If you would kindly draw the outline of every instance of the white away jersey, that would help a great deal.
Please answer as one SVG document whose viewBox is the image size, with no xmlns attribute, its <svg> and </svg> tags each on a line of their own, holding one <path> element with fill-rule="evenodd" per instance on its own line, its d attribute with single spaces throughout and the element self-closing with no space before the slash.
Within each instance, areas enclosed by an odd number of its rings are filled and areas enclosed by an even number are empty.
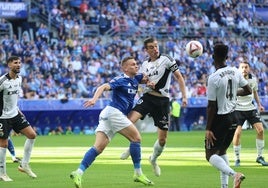
<svg viewBox="0 0 268 188">
<path fill-rule="evenodd" d="M 252 94 L 244 96 L 238 96 L 237 99 L 237 103 L 236 110 L 243 111 L 247 111 L 256 109 L 256 108 L 253 102 L 254 98 L 254 96 L 253 92 L 258 90 L 258 85 L 256 77 L 254 77 L 250 74 L 249 73 L 249 78 L 247 80 L 252 90 Z"/>
<path fill-rule="evenodd" d="M 208 89 L 207 87 L 208 95 L 208 100 L 213 101 L 217 101 L 217 107 L 218 109 L 217 114 L 227 114 L 235 110 L 236 105 L 237 91 L 239 87 L 243 87 L 244 86 L 248 83 L 246 79 L 242 76 L 242 74 L 237 68 L 233 67 L 227 67 L 229 66 L 222 68 L 221 68 L 209 76 L 208 81 Z"/>
<path fill-rule="evenodd" d="M 175 60 L 167 55 L 160 55 L 159 58 L 154 61 L 147 60 L 143 62 L 142 66 L 141 67 L 141 72 L 145 74 L 149 77 L 149 81 L 153 82 L 156 84 L 154 90 L 148 87 L 145 88 L 144 92 L 156 91 L 164 96 L 169 97 L 169 90 L 171 81 L 171 77 L 172 73 L 178 70 L 178 66 Z"/>
<path fill-rule="evenodd" d="M 0 77 L 0 118 L 2 119 L 6 119 L 15 117 L 18 113 L 18 109 L 17 105 L 19 96 L 21 90 L 21 86 L 22 80 L 21 76 L 19 76 L 15 79 L 11 79 L 9 75 L 7 74 Z"/>
</svg>

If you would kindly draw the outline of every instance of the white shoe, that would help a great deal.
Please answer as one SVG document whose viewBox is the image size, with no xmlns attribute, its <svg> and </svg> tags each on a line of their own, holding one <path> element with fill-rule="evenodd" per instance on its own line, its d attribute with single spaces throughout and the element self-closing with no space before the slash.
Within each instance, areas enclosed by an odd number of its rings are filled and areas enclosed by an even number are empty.
<svg viewBox="0 0 268 188">
<path fill-rule="evenodd" d="M 34 173 L 32 171 L 29 165 L 28 164 L 26 165 L 22 165 L 24 166 L 20 165 L 18 168 L 18 170 L 27 174 L 31 177 L 33 178 L 37 178 L 37 175 Z"/>
<path fill-rule="evenodd" d="M 151 155 L 149 158 L 149 161 L 153 168 L 153 170 L 155 174 L 155 176 L 158 176 L 158 178 L 161 174 L 161 170 L 157 163 L 152 161 L 151 159 Z"/>
<path fill-rule="evenodd" d="M 1 175 L 0 176 L 0 181 L 7 181 L 5 182 L 13 181 L 7 174 L 3 174 Z"/>
<path fill-rule="evenodd" d="M 121 154 L 120 159 L 123 160 L 127 159 L 130 155 L 130 153 L 129 148 Z"/>
</svg>

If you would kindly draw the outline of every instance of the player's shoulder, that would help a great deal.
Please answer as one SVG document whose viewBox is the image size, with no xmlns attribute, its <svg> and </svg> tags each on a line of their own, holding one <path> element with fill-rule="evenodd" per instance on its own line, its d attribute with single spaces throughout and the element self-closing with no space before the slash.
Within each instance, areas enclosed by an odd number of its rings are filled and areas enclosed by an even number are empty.
<svg viewBox="0 0 268 188">
<path fill-rule="evenodd" d="M 253 74 L 250 73 L 248 76 L 248 79 L 252 81 L 257 81 L 257 77 Z"/>
<path fill-rule="evenodd" d="M 122 73 L 122 75 L 115 76 L 111 81 L 112 82 L 119 81 L 125 78 L 125 77 Z"/>
<path fill-rule="evenodd" d="M 0 76 L 0 85 L 8 79 L 7 74 L 3 74 L 5 75 Z"/>
<path fill-rule="evenodd" d="M 167 59 L 172 62 L 174 61 L 174 57 L 173 59 L 170 55 L 166 54 L 160 54 L 160 58 Z"/>
</svg>

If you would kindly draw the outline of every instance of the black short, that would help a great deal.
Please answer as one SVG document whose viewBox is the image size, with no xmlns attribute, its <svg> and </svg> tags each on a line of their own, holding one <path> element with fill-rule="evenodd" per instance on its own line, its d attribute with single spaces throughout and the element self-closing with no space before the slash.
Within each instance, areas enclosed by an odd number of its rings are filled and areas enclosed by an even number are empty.
<svg viewBox="0 0 268 188">
<path fill-rule="evenodd" d="M 205 148 L 208 149 L 218 150 L 222 151 L 227 150 L 227 149 L 230 145 L 233 139 L 234 134 L 237 126 L 237 116 L 235 111 L 233 112 L 228 114 L 222 115 L 216 115 L 213 121 L 211 130 L 214 134 L 217 140 L 214 141 L 214 146 L 209 147 L 211 148 Z"/>
<path fill-rule="evenodd" d="M 19 114 L 12 118 L 8 119 L 0 119 L 0 138 L 7 139 L 9 135 L 11 130 L 13 129 L 16 133 L 18 133 L 23 129 L 31 125 L 30 124 L 26 119 L 25 116 L 24 116 L 19 113 Z"/>
<path fill-rule="evenodd" d="M 237 113 L 238 119 L 238 123 L 236 123 L 240 126 L 242 126 L 246 120 L 252 125 L 256 123 L 262 122 L 261 119 L 260 115 L 257 110 L 251 110 L 249 111 L 236 111 Z"/>
<path fill-rule="evenodd" d="M 154 125 L 158 127 L 163 130 L 168 130 L 169 126 L 169 115 L 170 111 L 169 98 L 167 97 L 160 97 L 148 94 L 149 93 L 146 93 L 138 100 L 136 105 L 133 109 L 133 110 L 138 112 L 144 117 L 149 114 L 153 119 L 154 121 Z"/>
</svg>

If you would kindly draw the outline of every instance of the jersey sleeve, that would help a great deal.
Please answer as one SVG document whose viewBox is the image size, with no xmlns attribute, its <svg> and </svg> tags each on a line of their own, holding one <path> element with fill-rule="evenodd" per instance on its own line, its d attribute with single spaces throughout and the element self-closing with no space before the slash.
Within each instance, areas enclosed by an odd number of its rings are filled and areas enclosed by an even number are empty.
<svg viewBox="0 0 268 188">
<path fill-rule="evenodd" d="M 254 84 L 252 89 L 254 90 L 252 91 L 258 91 L 258 82 L 256 77 L 253 77 L 253 80 Z"/>
<path fill-rule="evenodd" d="M 109 84 L 111 88 L 111 90 L 112 90 L 120 86 L 120 77 L 116 77 L 112 79 L 109 83 Z"/>
<path fill-rule="evenodd" d="M 216 93 L 216 87 L 215 82 L 210 76 L 208 80 L 207 93 L 207 97 L 209 101 L 216 101 L 216 95 L 217 91 Z"/>
<path fill-rule="evenodd" d="M 166 56 L 168 63 L 169 69 L 173 72 L 177 71 L 178 70 L 179 70 L 178 64 L 177 63 L 174 58 L 173 58 L 168 55 L 163 55 Z"/>
<path fill-rule="evenodd" d="M 239 81 L 239 87 L 243 87 L 247 85 L 248 83 L 248 82 L 244 77 L 240 71 L 238 71 Z"/>
<path fill-rule="evenodd" d="M 139 82 L 137 83 L 141 83 L 141 82 L 143 78 L 143 74 L 141 72 L 139 75 L 138 73 L 135 77 L 135 79 Z"/>
</svg>

